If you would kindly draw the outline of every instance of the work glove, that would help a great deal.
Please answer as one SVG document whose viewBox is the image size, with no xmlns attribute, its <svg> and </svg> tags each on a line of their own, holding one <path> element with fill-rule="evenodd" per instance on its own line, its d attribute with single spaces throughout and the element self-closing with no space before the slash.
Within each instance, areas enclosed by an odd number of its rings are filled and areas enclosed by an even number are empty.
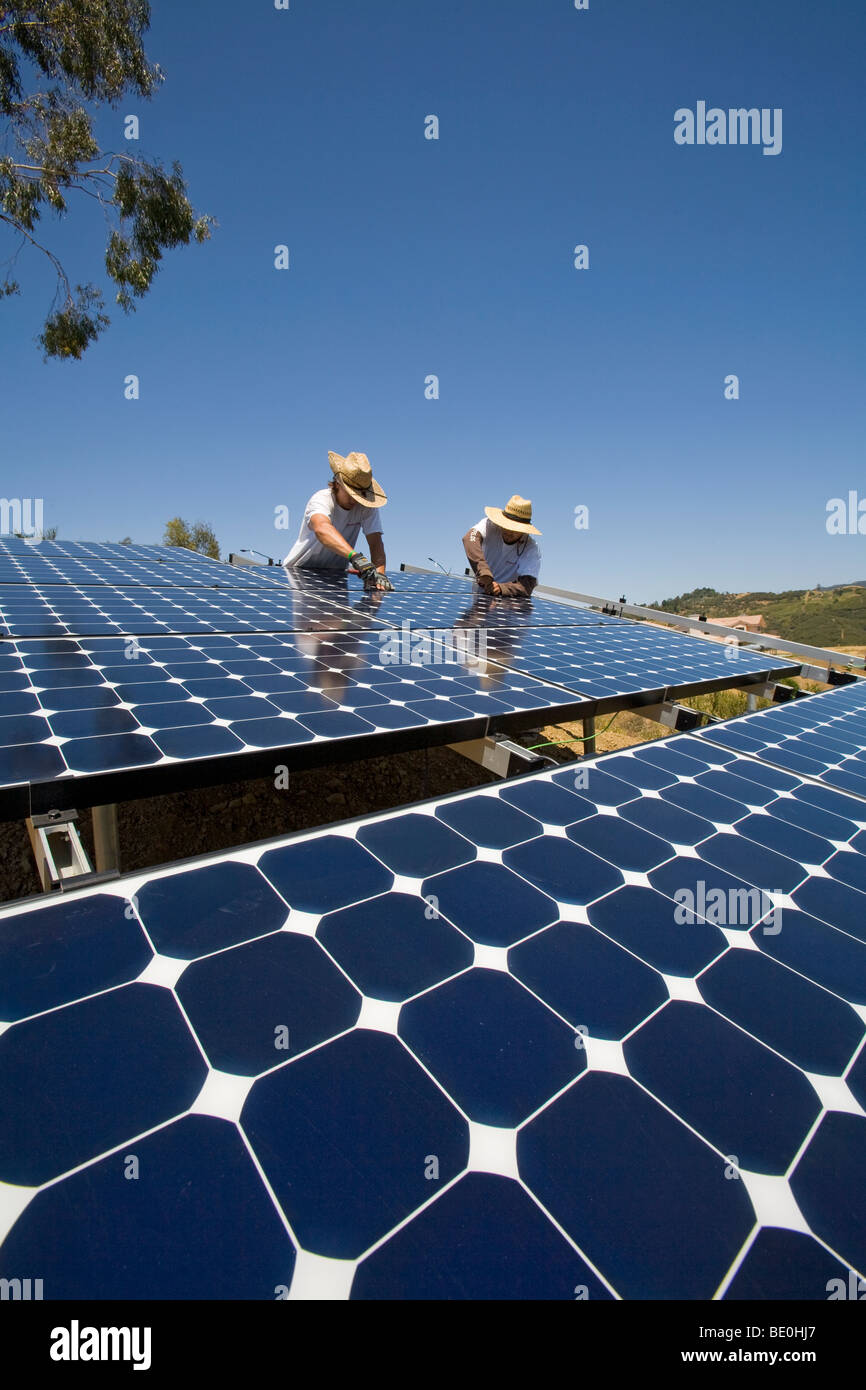
<svg viewBox="0 0 866 1390">
<path fill-rule="evenodd" d="M 351 559 L 351 565 L 362 579 L 365 589 L 372 590 L 393 591 L 393 586 L 386 576 L 378 574 L 368 557 L 357 552 Z"/>
</svg>

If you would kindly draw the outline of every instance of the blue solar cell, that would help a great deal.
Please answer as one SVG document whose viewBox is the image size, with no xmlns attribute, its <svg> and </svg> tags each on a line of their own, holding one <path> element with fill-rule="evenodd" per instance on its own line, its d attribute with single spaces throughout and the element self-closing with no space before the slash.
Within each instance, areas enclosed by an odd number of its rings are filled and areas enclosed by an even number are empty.
<svg viewBox="0 0 866 1390">
<path fill-rule="evenodd" d="M 676 777 L 674 773 L 665 771 L 635 757 L 609 756 L 604 759 L 604 767 L 607 772 L 641 789 L 653 790 L 676 785 Z"/>
<path fill-rule="evenodd" d="M 468 1173 L 430 1207 L 360 1263 L 352 1287 L 352 1299 L 430 1300 L 463 1299 L 498 1301 L 537 1300 L 610 1299 L 609 1291 L 515 1181 L 492 1174 Z"/>
<path fill-rule="evenodd" d="M 395 1038 L 361 1028 L 256 1081 L 244 1106 L 240 1122 L 297 1236 L 307 1251 L 337 1259 L 355 1258 L 433 1195 L 433 1182 L 444 1185 L 464 1168 L 468 1154 L 467 1123 Z M 424 1177 L 431 1157 L 436 1159 L 436 1179 Z M 321 1105 L 322 1095 L 331 1097 L 328 1106 Z"/>
<path fill-rule="evenodd" d="M 695 1004 L 672 1001 L 624 1044 L 630 1073 L 724 1155 L 736 1155 L 738 1166 L 763 1173 L 784 1172 L 796 1154 L 821 1108 L 818 1096 L 799 1070 L 709 1010 Z M 688 1068 L 681 1065 L 684 1057 L 690 1058 Z"/>
<path fill-rule="evenodd" d="M 785 909 L 783 917 L 784 930 L 778 933 L 767 933 L 757 926 L 752 934 L 760 949 L 822 986 L 860 1005 L 866 1004 L 866 944 L 801 911 Z"/>
<path fill-rule="evenodd" d="M 816 1073 L 842 1074 L 864 1035 L 864 1025 L 850 1005 L 756 951 L 729 951 L 699 977 L 699 989 L 705 1001 L 732 1021 L 805 1070 Z M 809 1018 L 809 1028 L 803 1028 L 803 1020 Z"/>
<path fill-rule="evenodd" d="M 617 868 L 577 845 L 565 840 L 550 840 L 545 837 L 519 845 L 503 852 L 503 862 L 558 902 L 585 904 L 619 886 L 623 881 L 621 874 Z"/>
<path fill-rule="evenodd" d="M 25 714 L 0 718 L 0 747 L 7 747 L 37 743 L 49 737 L 51 732 L 50 727 L 44 718 Z"/>
<path fill-rule="evenodd" d="M 187 1110 L 200 1090 L 208 1071 L 170 991 L 146 985 L 130 984 L 12 1025 L 0 1038 L 0 1106 L 5 1120 L 0 1135 L 0 1181 L 36 1186 Z"/>
<path fill-rule="evenodd" d="M 388 1001 L 401 1001 L 472 965 L 474 953 L 471 942 L 440 916 L 433 905 L 406 894 L 390 892 L 324 916 L 317 930 L 317 938 L 362 991 L 368 996 Z"/>
<path fill-rule="evenodd" d="M 804 911 L 866 942 L 866 895 L 858 890 L 831 878 L 815 878 L 809 877 L 791 895 L 796 905 Z"/>
<path fill-rule="evenodd" d="M 768 807 L 770 815 L 802 829 L 835 841 L 849 841 L 856 831 L 856 823 L 839 815 L 791 797 L 777 802 Z"/>
<path fill-rule="evenodd" d="M 352 1027 L 358 1019 L 362 998 L 315 942 L 308 937 L 282 931 L 191 963 L 178 981 L 177 994 L 213 1068 L 240 1075 L 256 1075 Z"/>
<path fill-rule="evenodd" d="M 283 749 L 299 744 L 311 742 L 311 734 L 304 726 L 303 722 L 276 717 L 270 718 L 236 720 L 231 726 L 231 732 L 248 748 L 276 748 Z"/>
<path fill-rule="evenodd" d="M 735 834 L 720 833 L 701 843 L 698 852 L 700 857 L 711 864 L 724 869 L 767 891 L 790 892 L 804 879 L 805 869 L 793 859 L 758 845 L 753 841 Z"/>
<path fill-rule="evenodd" d="M 102 895 L 81 901 L 74 898 L 56 905 L 53 910 L 37 909 L 14 916 L 5 922 L 0 937 L 0 1021 L 11 1022 L 137 978 L 153 954 L 129 904 L 118 898 Z"/>
<path fill-rule="evenodd" d="M 502 790 L 501 799 L 539 821 L 560 826 L 569 825 L 590 815 L 594 809 L 592 803 L 568 790 L 551 782 L 537 783 L 531 779 Z"/>
<path fill-rule="evenodd" d="M 259 861 L 259 869 L 274 885 L 291 906 L 301 911 L 323 913 L 385 892 L 392 886 L 393 876 L 386 868 L 352 839 L 344 836 L 329 835 L 322 838 L 299 843 L 265 853 Z"/>
<path fill-rule="evenodd" d="M 254 866 L 227 861 L 166 878 L 153 877 L 141 887 L 136 897 L 136 908 L 148 934 L 162 954 L 187 960 L 275 931 L 284 925 L 289 915 L 285 905 Z"/>
<path fill-rule="evenodd" d="M 699 859 L 677 857 L 653 871 L 648 877 L 654 888 L 674 899 L 682 911 L 678 920 L 689 921 L 688 913 L 714 925 L 736 930 L 747 930 L 773 911 L 773 901 L 764 890 L 714 865 Z"/>
<path fill-rule="evenodd" d="M 831 1280 L 841 1279 L 847 1289 L 849 1271 L 812 1237 L 795 1231 L 766 1227 L 759 1230 L 755 1239 L 724 1296 L 725 1300 L 813 1300 L 829 1297 L 832 1290 Z"/>
<path fill-rule="evenodd" d="M 17 783 L 51 779 L 62 775 L 68 770 L 59 749 L 50 744 L 30 744 L 13 746 L 0 751 L 0 783 L 11 787 Z"/>
<path fill-rule="evenodd" d="M 790 1178 L 791 1187 L 798 1204 L 813 1232 L 859 1271 L 866 1269 L 866 1187 L 862 1180 L 866 1152 L 866 1121 L 863 1117 L 831 1111 L 823 1116 L 816 1132 L 798 1162 Z M 839 1201 L 839 1193 L 844 1194 L 844 1201 Z"/>
<path fill-rule="evenodd" d="M 608 815 L 595 815 L 568 828 L 566 832 L 570 839 L 621 869 L 636 872 L 646 872 L 669 859 L 674 851 L 669 842 L 621 818 Z"/>
<path fill-rule="evenodd" d="M 93 772 L 124 768 L 134 765 L 144 766 L 160 760 L 161 753 L 150 738 L 141 734 L 129 733 L 71 739 L 63 745 L 63 756 L 70 771 Z"/>
<path fill-rule="evenodd" d="M 737 833 L 748 837 L 757 843 L 788 857 L 793 857 L 808 865 L 821 865 L 833 853 L 833 845 L 817 835 L 776 819 L 769 815 L 748 815 L 737 824 Z"/>
<path fill-rule="evenodd" d="M 508 957 L 509 970 L 573 1026 L 587 1028 L 594 1038 L 621 1039 L 668 999 L 664 983 L 657 973 L 593 928 L 578 923 L 560 922 L 546 929 L 511 950 Z"/>
<path fill-rule="evenodd" d="M 625 1298 L 709 1299 L 722 1281 L 754 1222 L 753 1209 L 740 1181 L 724 1181 L 724 1163 L 720 1156 L 626 1077 L 591 1072 L 530 1122 L 518 1135 L 518 1158 L 521 1177 L 591 1261 Z"/>
<path fill-rule="evenodd" d="M 475 858 L 475 845 L 446 827 L 433 817 L 409 813 L 402 818 L 386 820 L 364 827 L 358 832 L 357 839 L 387 865 L 396 874 L 420 878 L 440 872 Z"/>
<path fill-rule="evenodd" d="M 126 1155 L 111 1155 L 39 1193 L 16 1222 L 0 1251 L 0 1277 L 14 1277 L 17 1270 L 39 1268 L 52 1299 L 152 1300 L 248 1299 L 273 1300 L 280 1288 L 291 1284 L 296 1251 L 235 1126 L 208 1116 L 187 1116 L 135 1142 L 133 1154 L 139 1166 L 134 1180 L 130 1180 Z"/>
<path fill-rule="evenodd" d="M 852 852 L 839 852 L 827 860 L 823 866 L 826 872 L 833 877 L 842 881 L 866 894 L 866 860 L 861 854 Z"/>
<path fill-rule="evenodd" d="M 501 865 L 482 861 L 477 861 L 424 880 L 422 894 L 435 900 L 433 906 L 455 925 L 480 944 L 505 947 L 558 918 L 557 906 L 550 898 Z"/>
<path fill-rule="evenodd" d="M 652 802 L 640 801 L 627 805 L 619 811 L 623 819 L 649 830 L 675 844 L 694 845 L 713 834 L 715 828 L 712 822 L 698 815 L 667 802 L 663 797 Z"/>
<path fill-rule="evenodd" d="M 177 758 L 194 757 L 211 757 L 234 752 L 243 748 L 243 742 L 226 728 L 211 724 L 204 725 L 163 728 L 153 734 L 153 741 L 165 756 Z"/>
<path fill-rule="evenodd" d="M 589 920 L 594 927 L 661 972 L 675 976 L 692 977 L 725 949 L 726 941 L 720 930 L 693 913 L 691 922 L 677 917 L 677 904 L 661 893 L 632 886 L 626 886 L 594 903 L 588 910 Z M 682 872 L 682 861 L 678 860 L 671 863 Z"/>
<path fill-rule="evenodd" d="M 677 783 L 662 790 L 661 799 L 673 803 L 714 824 L 723 825 L 731 825 L 742 818 L 744 809 L 742 803 L 730 796 L 726 796 L 694 783 Z"/>
<path fill-rule="evenodd" d="M 501 797 L 477 796 L 446 803 L 436 808 L 436 816 L 458 831 L 469 836 L 480 846 L 499 849 L 506 848 L 538 835 L 542 828 L 538 821 L 510 806 Z"/>
<path fill-rule="evenodd" d="M 50 725 L 52 732 L 59 737 L 77 739 L 133 731 L 140 727 L 134 716 L 127 710 L 115 707 L 68 711 L 51 716 Z"/>
<path fill-rule="evenodd" d="M 487 969 L 474 969 L 404 1005 L 400 1014 L 400 1036 L 471 1120 L 489 1126 L 514 1127 L 585 1068 L 583 1049 L 575 1046 L 575 1033 L 506 973 Z"/>
<path fill-rule="evenodd" d="M 619 806 L 632 801 L 636 795 L 634 784 L 618 777 L 608 775 L 606 759 L 603 764 L 594 763 L 590 766 L 582 764 L 575 770 L 554 774 L 553 782 L 580 795 L 585 795 L 592 805 Z"/>
</svg>

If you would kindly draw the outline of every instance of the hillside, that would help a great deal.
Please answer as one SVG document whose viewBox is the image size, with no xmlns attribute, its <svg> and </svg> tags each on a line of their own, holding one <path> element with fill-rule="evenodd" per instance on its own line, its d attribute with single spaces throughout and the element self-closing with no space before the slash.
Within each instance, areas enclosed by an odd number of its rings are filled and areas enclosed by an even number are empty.
<svg viewBox="0 0 866 1390">
<path fill-rule="evenodd" d="M 709 619 L 723 619 L 743 614 L 761 614 L 764 619 L 764 631 L 790 640 L 828 648 L 855 647 L 866 644 L 866 585 L 849 584 L 832 588 L 782 592 L 722 593 L 710 588 L 701 588 L 648 606 L 683 615 L 702 613 Z"/>
</svg>

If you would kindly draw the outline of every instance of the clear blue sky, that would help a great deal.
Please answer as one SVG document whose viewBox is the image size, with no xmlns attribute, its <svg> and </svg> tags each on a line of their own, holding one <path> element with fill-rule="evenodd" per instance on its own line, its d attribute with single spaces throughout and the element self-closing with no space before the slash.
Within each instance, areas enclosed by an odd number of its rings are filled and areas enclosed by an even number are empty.
<svg viewBox="0 0 866 1390">
<path fill-rule="evenodd" d="M 567 0 L 297 0 L 284 13 L 267 0 L 156 3 L 146 49 L 168 78 L 156 98 L 99 118 L 105 144 L 123 148 L 122 115 L 141 116 L 141 153 L 182 162 L 194 204 L 221 223 L 210 244 L 169 254 L 149 296 L 76 363 L 44 363 L 34 342 L 51 295 L 51 278 L 34 252 L 18 258 L 22 298 L 1 303 L 3 495 L 41 496 L 61 538 L 158 540 L 170 515 L 210 521 L 224 550 L 249 546 L 281 556 L 291 545 L 308 495 L 328 479 L 327 449 L 366 451 L 392 500 L 383 515 L 389 562 L 464 564 L 459 538 L 487 504 L 502 506 L 515 490 L 531 497 L 543 537 L 543 583 L 649 601 L 705 584 L 726 590 L 777 589 L 866 578 L 866 537 L 826 534 L 826 500 L 866 488 L 864 461 L 864 49 L 866 8 L 861 0 L 746 0 L 592 0 L 584 13 Z M 774 158 L 751 146 L 677 146 L 673 112 L 701 101 L 721 107 L 783 108 L 783 152 Z M 75 280 L 99 279 L 103 239 L 99 210 L 85 202 L 61 225 L 43 224 Z M 289 244 L 291 270 L 273 269 L 275 244 Z M 123 400 L 126 374 L 140 376 L 141 400 Z M 573 269 L 575 244 L 590 246 L 590 270 Z M 723 399 L 726 374 L 740 376 L 740 401 Z M 277 505 L 291 508 L 290 532 L 273 530 Z M 441 120 L 439 142 L 423 138 L 427 114 Z M 573 528 L 576 505 L 590 507 L 589 531 Z M 424 399 L 426 375 L 439 375 L 440 400 Z"/>
</svg>

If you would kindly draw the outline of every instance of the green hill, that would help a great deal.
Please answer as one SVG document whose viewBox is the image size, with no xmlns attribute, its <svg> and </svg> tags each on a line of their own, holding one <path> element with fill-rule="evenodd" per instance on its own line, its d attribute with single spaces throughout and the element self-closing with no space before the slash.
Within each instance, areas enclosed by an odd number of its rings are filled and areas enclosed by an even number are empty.
<svg viewBox="0 0 866 1390">
<path fill-rule="evenodd" d="M 764 632 L 799 642 L 829 648 L 866 646 L 866 586 L 852 584 L 833 588 L 782 592 L 722 593 L 710 588 L 700 588 L 684 594 L 648 605 L 666 611 L 683 615 L 702 613 L 709 619 L 723 619 L 743 614 L 761 614 L 764 619 Z"/>
</svg>

